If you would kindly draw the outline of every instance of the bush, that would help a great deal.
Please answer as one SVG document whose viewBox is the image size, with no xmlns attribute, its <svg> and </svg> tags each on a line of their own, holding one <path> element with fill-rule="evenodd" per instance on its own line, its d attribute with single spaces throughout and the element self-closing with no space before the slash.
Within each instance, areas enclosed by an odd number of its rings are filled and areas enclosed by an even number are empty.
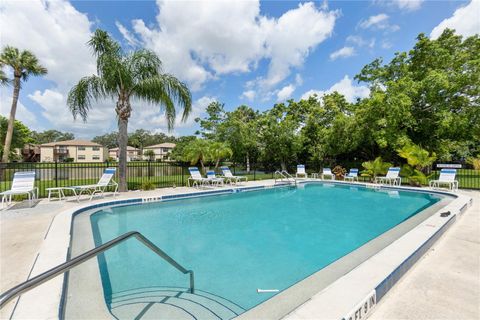
<svg viewBox="0 0 480 320">
<path fill-rule="evenodd" d="M 154 190 L 156 187 L 154 183 L 150 181 L 147 181 L 142 183 L 141 182 L 140 189 L 145 191 L 150 190 Z"/>
<path fill-rule="evenodd" d="M 480 154 L 476 156 L 478 157 L 470 157 L 467 159 L 467 163 L 471 164 L 475 170 L 480 170 Z"/>
<path fill-rule="evenodd" d="M 334 167 L 332 171 L 335 174 L 335 178 L 338 180 L 342 180 L 346 174 L 347 170 L 341 166 L 339 165 L 338 165 Z"/>
</svg>

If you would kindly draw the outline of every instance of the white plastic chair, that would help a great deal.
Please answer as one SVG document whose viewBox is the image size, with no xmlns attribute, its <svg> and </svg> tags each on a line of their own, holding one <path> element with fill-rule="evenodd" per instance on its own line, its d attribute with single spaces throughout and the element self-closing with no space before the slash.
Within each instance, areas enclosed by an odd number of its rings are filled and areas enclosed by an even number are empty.
<svg viewBox="0 0 480 320">
<path fill-rule="evenodd" d="M 345 181 L 358 181 L 358 175 L 359 169 L 355 168 L 351 168 L 353 169 L 350 169 L 349 173 L 344 177 Z"/>
<path fill-rule="evenodd" d="M 223 174 L 222 178 L 226 178 L 224 179 L 231 184 L 235 184 L 240 182 L 244 179 L 246 183 L 248 180 L 249 179 L 245 176 L 234 176 L 228 167 L 224 166 L 222 166 L 221 169 Z"/>
<path fill-rule="evenodd" d="M 327 175 L 329 178 L 330 176 L 330 180 L 335 180 L 335 174 L 333 173 L 332 172 L 330 168 L 323 168 L 323 171 L 321 175 L 321 179 L 326 180 Z"/>
<path fill-rule="evenodd" d="M 11 204 L 12 196 L 15 195 L 28 195 L 28 199 L 31 205 L 32 201 L 38 197 L 38 188 L 34 187 L 35 181 L 35 171 L 30 171 L 26 172 L 18 172 L 14 173 L 11 189 L 0 193 L 2 196 L 2 209 L 6 201 L 7 207 Z"/>
<path fill-rule="evenodd" d="M 432 188 L 439 188 L 443 185 L 447 185 L 449 189 L 449 190 L 456 191 L 458 190 L 458 180 L 455 180 L 456 174 L 456 169 L 441 169 L 439 178 L 436 180 L 431 180 L 428 185 Z"/>
<path fill-rule="evenodd" d="M 376 177 L 375 182 L 375 183 L 380 184 L 398 185 L 398 186 L 401 185 L 401 178 L 399 177 L 400 169 L 399 167 L 390 167 L 388 170 L 387 175 L 382 177 Z"/>
<path fill-rule="evenodd" d="M 297 165 L 296 179 L 297 178 L 303 177 L 304 178 L 308 178 L 308 174 L 306 172 L 305 165 Z"/>
</svg>

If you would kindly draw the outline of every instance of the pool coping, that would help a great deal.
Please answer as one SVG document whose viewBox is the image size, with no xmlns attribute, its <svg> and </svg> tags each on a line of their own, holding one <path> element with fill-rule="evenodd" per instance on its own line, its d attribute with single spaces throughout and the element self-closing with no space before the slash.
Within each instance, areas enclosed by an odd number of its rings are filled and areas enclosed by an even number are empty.
<svg viewBox="0 0 480 320">
<path fill-rule="evenodd" d="M 440 218 L 437 212 L 405 235 L 314 296 L 308 301 L 299 307 L 276 318 L 303 319 L 312 318 L 312 310 L 322 305 L 322 317 L 349 319 L 352 313 L 358 312 L 358 305 L 365 306 L 364 300 L 371 303 L 373 298 L 372 308 L 366 310 L 370 313 L 374 306 L 395 283 L 424 253 L 472 202 L 470 197 L 449 192 L 409 187 L 396 187 L 382 186 L 381 189 L 389 189 L 431 193 L 453 196 L 454 200 L 440 211 L 448 210 L 452 213 L 448 219 Z M 178 194 L 174 193 L 160 196 L 139 197 L 133 192 L 124 199 L 114 200 L 104 200 L 94 204 L 88 203 L 61 211 L 55 217 L 41 247 L 38 258 L 32 269 L 30 278 L 68 260 L 70 255 L 70 249 L 72 225 L 74 216 L 86 211 L 107 206 L 172 200 L 258 190 L 279 187 L 268 183 L 256 186 L 236 186 L 209 191 L 199 190 Z M 411 240 L 404 240 L 405 236 L 424 226 L 427 221 L 435 224 L 435 228 L 429 227 L 420 240 L 414 241 L 418 248 L 401 257 L 401 261 L 385 274 L 375 285 L 364 294 L 364 290 L 355 290 L 363 292 L 361 297 L 355 296 L 345 300 L 338 306 L 338 298 L 335 294 L 339 281 L 347 277 L 355 277 L 362 266 L 379 255 L 388 255 L 388 249 L 398 242 L 400 245 Z M 22 295 L 18 303 L 12 318 L 31 318 L 54 319 L 62 318 L 64 288 L 66 280 L 66 274 L 51 280 L 33 290 Z M 329 181 L 314 179 L 303 179 L 298 183 L 316 182 L 362 186 L 369 188 L 379 188 L 374 184 L 337 181 Z M 249 319 L 258 318 L 258 309 L 263 303 L 239 316 L 238 319 Z M 325 309 L 325 305 L 334 307 Z M 373 285 L 364 283 L 369 288 Z M 378 291 L 380 299 L 376 297 Z"/>
</svg>

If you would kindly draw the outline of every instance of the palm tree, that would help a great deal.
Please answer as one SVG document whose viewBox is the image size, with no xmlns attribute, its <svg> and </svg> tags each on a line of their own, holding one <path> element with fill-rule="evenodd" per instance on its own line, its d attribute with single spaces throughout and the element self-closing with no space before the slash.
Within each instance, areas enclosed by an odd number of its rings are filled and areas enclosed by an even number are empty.
<svg viewBox="0 0 480 320">
<path fill-rule="evenodd" d="M 80 116 L 85 122 L 94 101 L 110 98 L 116 100 L 116 113 L 118 121 L 119 169 L 119 191 L 127 191 L 126 175 L 127 167 L 126 154 L 128 136 L 127 127 L 132 110 L 131 99 L 135 98 L 160 107 L 166 113 L 169 131 L 173 128 L 176 113 L 174 101 L 183 109 L 182 121 L 186 119 L 191 110 L 191 94 L 186 85 L 171 75 L 162 73 L 162 63 L 156 54 L 149 50 L 141 49 L 127 54 L 123 52 L 119 44 L 110 37 L 106 31 L 97 29 L 88 44 L 97 60 L 97 75 L 85 76 L 69 92 L 67 103 L 74 117 Z"/>
<path fill-rule="evenodd" d="M 2 159 L 3 162 L 8 162 L 13 134 L 17 104 L 22 81 L 27 81 L 30 75 L 37 76 L 47 74 L 47 69 L 39 64 L 38 60 L 33 53 L 27 50 L 20 51 L 19 49 L 10 46 L 6 46 L 0 54 L 0 68 L 7 66 L 11 67 L 13 71 L 13 96 L 9 120 L 8 119 L 8 124 L 4 147 L 4 151 Z M 5 75 L 6 74 L 2 71 L 0 75 L 0 80 L 2 84 L 8 83 L 9 81 Z"/>
<path fill-rule="evenodd" d="M 215 162 L 215 170 L 219 165 L 221 160 L 232 156 L 234 154 L 228 145 L 228 144 L 221 142 L 212 142 L 209 144 L 208 151 L 208 157 L 210 160 Z"/>
<path fill-rule="evenodd" d="M 377 175 L 381 174 L 385 174 L 392 165 L 391 163 L 387 162 L 383 162 L 382 158 L 378 156 L 375 160 L 363 162 L 362 166 L 366 169 L 362 171 L 362 175 L 369 176 L 371 177 L 371 180 L 374 180 Z"/>
<path fill-rule="evenodd" d="M 183 160 L 189 162 L 193 165 L 200 163 L 203 172 L 205 172 L 205 162 L 209 161 L 209 145 L 207 141 L 203 139 L 196 139 L 191 142 L 184 148 L 183 153 Z"/>
</svg>

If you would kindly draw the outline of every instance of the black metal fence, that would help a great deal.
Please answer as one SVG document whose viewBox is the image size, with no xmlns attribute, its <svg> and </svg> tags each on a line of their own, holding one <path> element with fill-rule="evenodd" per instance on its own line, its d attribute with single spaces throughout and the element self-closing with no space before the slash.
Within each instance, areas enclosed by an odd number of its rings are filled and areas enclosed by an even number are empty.
<svg viewBox="0 0 480 320">
<path fill-rule="evenodd" d="M 10 189 L 14 173 L 18 171 L 36 171 L 36 185 L 39 189 L 39 197 L 47 197 L 46 189 L 52 187 L 62 187 L 92 184 L 96 184 L 106 168 L 111 167 L 118 167 L 118 163 L 114 162 L 92 163 L 72 163 L 56 162 L 52 163 L 0 163 L 0 192 Z M 182 186 L 186 186 L 190 175 L 188 170 L 189 164 L 169 162 L 140 161 L 138 162 L 129 162 L 127 168 L 127 181 L 129 190 Z M 280 166 L 266 166 L 259 164 L 251 164 L 249 170 L 246 165 L 228 163 L 234 175 L 247 176 L 250 181 L 254 180 L 273 179 L 275 170 L 280 169 Z M 476 170 L 463 164 L 461 168 L 457 169 L 457 178 L 460 188 L 473 189 L 480 189 L 480 170 Z M 434 164 L 427 172 L 429 179 L 438 179 L 440 168 Z M 307 173 L 321 172 L 323 165 L 306 163 Z M 352 163 L 344 167 L 347 171 L 352 168 L 362 169 L 361 165 Z M 406 177 L 402 177 L 402 184 L 416 184 Z M 296 165 L 290 165 L 287 169 L 293 175 L 296 171 Z M 359 176 L 360 181 L 368 182 L 370 177 Z M 118 181 L 118 172 L 114 180 Z M 222 174 L 218 168 L 217 173 Z M 425 181 L 424 185 L 429 182 Z"/>
</svg>

